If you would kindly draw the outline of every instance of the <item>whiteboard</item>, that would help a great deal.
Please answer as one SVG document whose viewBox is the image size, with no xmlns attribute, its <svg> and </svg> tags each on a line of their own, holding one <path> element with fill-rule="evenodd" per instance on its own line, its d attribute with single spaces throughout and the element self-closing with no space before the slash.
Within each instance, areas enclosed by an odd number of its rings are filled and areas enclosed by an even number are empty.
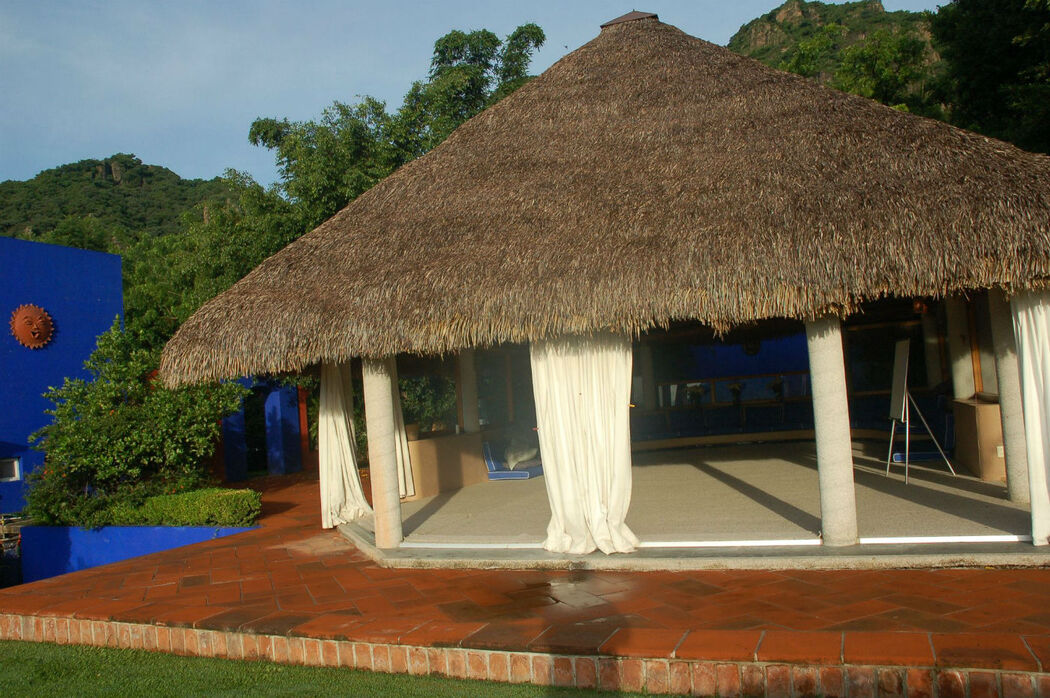
<svg viewBox="0 0 1050 698">
<path fill-rule="evenodd" d="M 902 339 L 896 343 L 889 418 L 904 423 L 907 395 L 907 385 L 908 363 L 910 351 L 910 339 Z"/>
</svg>

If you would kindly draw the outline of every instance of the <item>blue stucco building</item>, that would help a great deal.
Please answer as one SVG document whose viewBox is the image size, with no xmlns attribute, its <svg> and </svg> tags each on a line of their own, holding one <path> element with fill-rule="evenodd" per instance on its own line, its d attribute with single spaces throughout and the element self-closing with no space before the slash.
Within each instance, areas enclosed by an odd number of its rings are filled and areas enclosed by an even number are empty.
<svg viewBox="0 0 1050 698">
<path fill-rule="evenodd" d="M 106 331 L 123 312 L 120 256 L 0 237 L 0 313 L 3 317 L 0 342 L 0 513 L 10 513 L 23 509 L 25 476 L 44 463 L 44 454 L 29 447 L 28 435 L 50 422 L 46 411 L 52 404 L 42 396 L 50 387 L 61 385 L 66 377 L 84 377 L 83 363 L 95 348 L 98 335 Z M 40 348 L 29 348 L 18 341 L 11 328 L 12 314 L 23 305 L 37 306 L 47 312 L 53 323 L 53 331 L 49 341 Z"/>
</svg>

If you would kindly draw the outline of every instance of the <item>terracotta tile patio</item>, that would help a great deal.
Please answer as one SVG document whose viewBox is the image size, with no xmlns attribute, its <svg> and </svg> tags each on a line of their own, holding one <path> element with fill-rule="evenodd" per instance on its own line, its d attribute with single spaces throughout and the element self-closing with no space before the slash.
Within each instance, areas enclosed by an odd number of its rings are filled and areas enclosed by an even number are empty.
<svg viewBox="0 0 1050 698">
<path fill-rule="evenodd" d="M 387 569 L 377 566 L 337 533 L 318 528 L 317 479 L 301 475 L 263 480 L 264 516 L 258 530 L 0 591 L 0 637 L 142 648 L 188 654 L 355 667 L 375 670 L 659 692 L 730 695 L 969 696 L 1050 696 L 1050 569 L 979 569 L 647 572 Z"/>
</svg>

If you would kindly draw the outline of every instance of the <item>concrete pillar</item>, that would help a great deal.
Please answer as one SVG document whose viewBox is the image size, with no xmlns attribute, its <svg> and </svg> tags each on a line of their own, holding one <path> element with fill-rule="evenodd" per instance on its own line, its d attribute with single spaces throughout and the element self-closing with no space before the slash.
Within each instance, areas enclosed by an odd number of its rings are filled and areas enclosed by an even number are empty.
<svg viewBox="0 0 1050 698">
<path fill-rule="evenodd" d="M 641 371 L 642 385 L 642 397 L 641 395 L 642 407 L 646 410 L 654 410 L 657 406 L 657 393 L 655 379 L 655 375 L 651 347 L 648 343 L 640 342 L 638 345 L 638 360 Z"/>
<path fill-rule="evenodd" d="M 830 546 L 843 546 L 856 544 L 858 540 L 855 487 L 853 473 L 852 449 L 840 321 L 837 317 L 830 316 L 806 323 L 815 427 L 823 542 Z"/>
<path fill-rule="evenodd" d="M 953 387 L 953 396 L 957 399 L 968 399 L 973 397 L 976 391 L 973 370 L 973 364 L 967 303 L 962 297 L 954 296 L 945 300 L 947 323 L 947 340 Z"/>
<path fill-rule="evenodd" d="M 393 395 L 396 368 L 393 357 L 384 360 L 362 359 L 363 390 L 369 461 L 369 467 L 375 518 L 375 538 L 377 547 L 383 549 L 398 548 L 403 538 L 400 499 L 397 468 Z"/>
<path fill-rule="evenodd" d="M 988 295 L 999 397 L 1009 500 L 1024 504 L 1030 501 L 1029 489 L 1027 451 L 1017 355 L 1011 307 L 1002 290 L 992 288 Z"/>
<path fill-rule="evenodd" d="M 940 348 L 940 344 L 937 327 L 937 317 L 935 312 L 931 307 L 922 316 L 922 327 L 924 354 L 927 378 L 927 386 L 933 388 L 942 382 L 942 370 Z"/>
<path fill-rule="evenodd" d="M 463 349 L 457 357 L 459 372 L 459 391 L 462 407 L 462 427 L 465 433 L 475 433 L 480 431 L 476 369 L 475 364 L 475 354 L 473 349 Z"/>
</svg>

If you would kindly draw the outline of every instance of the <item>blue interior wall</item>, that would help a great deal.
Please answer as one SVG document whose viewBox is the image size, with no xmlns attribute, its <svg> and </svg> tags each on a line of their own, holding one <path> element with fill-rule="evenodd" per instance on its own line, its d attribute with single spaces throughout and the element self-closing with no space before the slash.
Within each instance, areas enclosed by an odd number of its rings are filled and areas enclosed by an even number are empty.
<svg viewBox="0 0 1050 698">
<path fill-rule="evenodd" d="M 45 412 L 52 404 L 42 397 L 49 387 L 61 385 L 66 377 L 84 377 L 83 364 L 95 347 L 97 336 L 107 330 L 122 313 L 121 259 L 115 255 L 0 237 L 0 317 L 4 323 L 0 327 L 0 416 L 0 458 L 20 458 L 23 481 L 0 483 L 0 512 L 9 513 L 23 509 L 24 476 L 43 463 L 43 453 L 28 448 L 28 435 L 50 422 Z M 22 304 L 34 304 L 46 310 L 54 321 L 53 339 L 41 349 L 30 349 L 20 345 L 11 332 L 9 322 L 13 311 Z"/>
</svg>

